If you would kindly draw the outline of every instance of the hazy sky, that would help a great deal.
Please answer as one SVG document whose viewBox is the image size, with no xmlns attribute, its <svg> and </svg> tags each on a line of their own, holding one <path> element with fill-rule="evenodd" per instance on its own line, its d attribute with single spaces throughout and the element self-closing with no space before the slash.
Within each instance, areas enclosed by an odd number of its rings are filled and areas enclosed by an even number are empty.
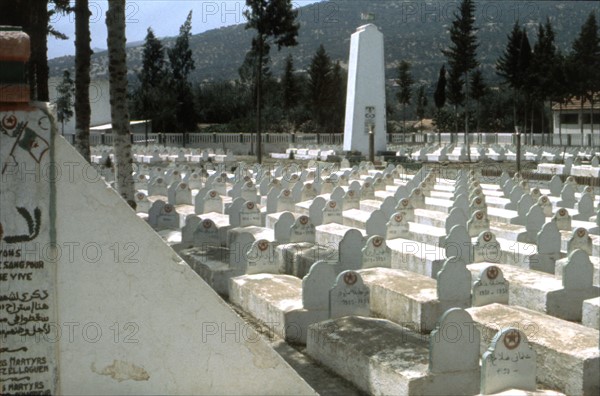
<svg viewBox="0 0 600 396">
<path fill-rule="evenodd" d="M 177 35 L 190 10 L 193 10 L 192 33 L 195 34 L 220 27 L 246 22 L 242 12 L 246 9 L 245 1 L 171 0 L 128 0 L 126 11 L 127 37 L 128 42 L 143 41 L 146 35 L 148 27 L 152 27 L 156 36 L 161 37 Z M 49 59 L 60 56 L 69 55 L 74 55 L 74 15 L 55 15 L 51 22 L 56 29 L 68 36 L 68 40 L 57 40 L 51 37 L 48 38 L 48 55 Z M 91 48 L 106 49 L 106 32 L 105 17 L 108 7 L 107 0 L 88 0 L 91 13 L 90 25 L 92 39 Z M 321 0 L 292 0 L 295 9 Z"/>
</svg>

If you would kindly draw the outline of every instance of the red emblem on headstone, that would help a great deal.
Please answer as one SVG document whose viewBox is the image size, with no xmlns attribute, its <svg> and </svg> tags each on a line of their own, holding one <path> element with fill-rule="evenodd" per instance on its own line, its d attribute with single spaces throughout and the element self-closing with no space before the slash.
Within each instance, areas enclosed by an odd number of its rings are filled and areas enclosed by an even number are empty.
<svg viewBox="0 0 600 396">
<path fill-rule="evenodd" d="M 484 216 L 484 215 L 482 211 L 478 211 L 477 210 L 476 215 L 477 220 L 482 220 Z"/>
<path fill-rule="evenodd" d="M 504 337 L 503 342 L 506 348 L 510 350 L 514 349 L 518 347 L 520 343 L 520 335 L 519 331 L 515 329 L 510 330 L 504 334 Z"/>
<path fill-rule="evenodd" d="M 166 204 L 164 207 L 164 211 L 165 213 L 169 213 L 173 211 L 173 206 L 169 204 Z"/>
<path fill-rule="evenodd" d="M 207 229 L 211 228 L 213 222 L 209 219 L 205 219 L 202 223 L 204 228 Z"/>
<path fill-rule="evenodd" d="M 142 193 L 138 193 L 136 196 L 138 200 L 143 200 L 145 196 L 146 195 Z"/>
<path fill-rule="evenodd" d="M 209 194 L 210 196 L 210 198 L 215 198 L 217 196 L 217 192 L 215 190 L 211 190 Z"/>
<path fill-rule="evenodd" d="M 334 201 L 330 201 L 329 203 L 329 207 L 333 209 L 337 206 L 337 203 Z"/>
<path fill-rule="evenodd" d="M 492 280 L 496 279 L 499 274 L 499 270 L 498 267 L 494 266 L 491 266 L 487 268 L 486 273 L 488 279 Z"/>
<path fill-rule="evenodd" d="M 577 229 L 577 236 L 581 238 L 583 238 L 587 233 L 587 232 L 584 228 L 581 228 Z"/>
<path fill-rule="evenodd" d="M 2 125 L 4 129 L 11 130 L 16 127 L 18 121 L 15 115 L 6 115 L 2 120 Z"/>
<path fill-rule="evenodd" d="M 357 281 L 358 277 L 356 273 L 352 271 L 349 271 L 344 274 L 343 279 L 346 284 L 350 286 L 355 284 Z"/>
<path fill-rule="evenodd" d="M 247 209 L 251 210 L 254 209 L 255 205 L 254 202 L 253 202 L 250 201 L 246 203 L 246 205 Z"/>
<path fill-rule="evenodd" d="M 302 225 L 306 225 L 308 223 L 309 219 L 307 216 L 301 216 L 299 219 L 300 224 Z"/>
<path fill-rule="evenodd" d="M 394 220 L 399 223 L 400 222 L 402 221 L 403 217 L 401 214 L 397 214 L 394 216 Z"/>
<path fill-rule="evenodd" d="M 268 241 L 264 240 L 260 240 L 257 245 L 260 251 L 266 251 L 269 245 Z"/>
<path fill-rule="evenodd" d="M 180 185 L 180 189 L 183 190 L 184 190 L 188 187 L 187 186 L 185 183 L 181 183 Z"/>
<path fill-rule="evenodd" d="M 485 242 L 489 242 L 492 238 L 492 234 L 490 232 L 486 232 L 485 234 L 484 232 L 483 239 Z"/>
<path fill-rule="evenodd" d="M 382 238 L 376 237 L 378 238 L 374 238 L 372 242 L 374 247 L 376 247 L 377 248 L 381 246 L 383 242 L 383 238 Z"/>
<path fill-rule="evenodd" d="M 561 208 L 558 213 L 560 215 L 558 216 L 564 217 L 567 213 L 566 209 L 562 208 Z"/>
</svg>

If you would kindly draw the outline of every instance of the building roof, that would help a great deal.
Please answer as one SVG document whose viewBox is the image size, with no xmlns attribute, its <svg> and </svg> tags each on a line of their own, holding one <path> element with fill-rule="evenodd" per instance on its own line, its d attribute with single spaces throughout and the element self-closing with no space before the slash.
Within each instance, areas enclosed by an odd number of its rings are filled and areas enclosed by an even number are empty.
<svg viewBox="0 0 600 396">
<path fill-rule="evenodd" d="M 100 125 L 92 127 L 90 127 L 90 131 L 99 132 L 107 131 L 112 129 L 112 124 L 110 123 L 108 124 Z M 151 121 L 149 120 L 146 121 L 142 120 L 140 121 L 130 121 L 130 125 L 134 125 L 143 124 Z"/>
<path fill-rule="evenodd" d="M 563 110 L 561 111 L 570 110 L 580 110 L 581 106 L 581 100 L 576 98 L 572 98 L 568 103 L 562 104 L 562 108 L 558 103 L 553 103 L 552 110 L 556 111 Z M 593 109 L 596 110 L 600 110 L 600 95 L 597 95 L 595 98 Z M 583 107 L 584 110 L 590 110 L 591 106 L 589 100 L 584 100 Z"/>
</svg>

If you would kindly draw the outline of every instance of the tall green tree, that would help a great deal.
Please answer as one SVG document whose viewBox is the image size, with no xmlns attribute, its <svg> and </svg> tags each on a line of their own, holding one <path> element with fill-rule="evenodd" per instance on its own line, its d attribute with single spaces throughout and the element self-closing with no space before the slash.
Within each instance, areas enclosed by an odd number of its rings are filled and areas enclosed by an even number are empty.
<svg viewBox="0 0 600 396">
<path fill-rule="evenodd" d="M 308 70 L 309 80 L 309 88 L 310 108 L 314 121 L 319 129 L 324 128 L 328 118 L 332 116 L 330 112 L 332 100 L 330 89 L 332 76 L 332 61 L 321 44 L 312 59 L 311 63 Z"/>
<path fill-rule="evenodd" d="M 72 118 L 73 114 L 73 108 L 74 102 L 73 98 L 74 94 L 74 82 L 72 79 L 68 70 L 64 70 L 62 79 L 60 83 L 57 87 L 57 97 L 55 102 L 57 114 L 57 121 L 61 123 L 62 136 L 64 134 L 64 124 Z"/>
<path fill-rule="evenodd" d="M 345 74 L 341 66 L 339 61 L 336 61 L 332 69 L 332 73 L 330 83 L 330 90 L 332 99 L 331 108 L 331 122 L 330 133 L 337 133 L 343 131 L 345 118 L 346 92 L 347 83 Z"/>
<path fill-rule="evenodd" d="M 298 105 L 300 98 L 300 91 L 297 79 L 294 73 L 294 68 L 293 57 L 290 53 L 285 60 L 284 73 L 281 80 L 283 99 L 282 106 L 289 119 L 289 112 Z"/>
<path fill-rule="evenodd" d="M 416 102 L 416 113 L 419 119 L 420 123 L 420 128 L 422 132 L 423 129 L 423 120 L 425 117 L 426 109 L 428 105 L 428 100 L 425 91 L 425 86 L 421 85 L 417 91 Z"/>
<path fill-rule="evenodd" d="M 256 33 L 254 40 L 257 56 L 256 69 L 261 70 L 263 63 L 263 58 L 268 55 L 271 42 L 277 45 L 278 49 L 285 47 L 297 45 L 297 37 L 299 28 L 299 24 L 296 22 L 297 12 L 292 9 L 292 4 L 291 0 L 246 0 L 247 10 L 243 13 L 247 20 L 246 29 L 254 29 Z M 257 72 L 256 89 L 257 100 L 256 101 L 256 126 L 257 148 L 257 162 L 262 163 L 261 120 L 261 111 L 262 73 Z"/>
<path fill-rule="evenodd" d="M 463 105 L 465 98 L 465 94 L 463 90 L 463 82 L 459 73 L 455 69 L 451 69 L 448 73 L 447 87 L 446 91 L 446 95 L 448 103 L 452 105 L 454 113 L 453 114 L 454 124 L 455 128 L 454 132 L 458 134 L 458 121 L 459 117 L 458 108 Z"/>
<path fill-rule="evenodd" d="M 169 69 L 171 82 L 171 86 L 176 98 L 176 108 L 173 126 L 174 130 L 181 132 L 188 132 L 196 129 L 196 122 L 194 108 L 194 102 L 191 85 L 188 79 L 191 72 L 195 69 L 195 65 L 189 43 L 191 32 L 192 11 L 190 11 L 183 25 L 180 27 L 179 34 L 176 39 L 174 46 L 167 50 L 167 54 L 169 61 Z"/>
<path fill-rule="evenodd" d="M 90 75 L 90 70 L 92 51 L 90 45 L 91 41 L 90 24 L 90 18 L 91 14 L 88 0 L 76 0 L 74 8 L 75 20 L 75 125 L 75 146 L 78 151 L 86 160 L 90 161 L 91 152 L 90 147 L 90 141 L 91 107 L 90 102 L 89 89 L 91 80 Z"/>
<path fill-rule="evenodd" d="M 173 114 L 172 109 L 178 107 L 177 98 L 171 88 L 171 82 L 169 78 L 167 64 L 165 58 L 165 50 L 163 44 L 154 34 L 152 28 L 148 28 L 143 48 L 142 59 L 142 68 L 137 76 L 139 85 L 135 93 L 135 102 L 136 116 L 143 117 L 144 120 L 151 120 L 152 124 L 156 130 L 164 131 L 167 125 L 172 125 Z"/>
<path fill-rule="evenodd" d="M 434 101 L 437 111 L 436 118 L 440 118 L 440 113 L 446 102 L 446 87 L 447 83 L 445 65 L 443 65 L 440 69 L 435 91 L 434 94 Z M 438 140 L 441 145 L 441 135 L 442 131 L 441 128 L 438 128 Z"/>
<path fill-rule="evenodd" d="M 467 148 L 468 159 L 470 163 L 469 139 L 468 135 L 469 99 L 469 75 L 470 71 L 478 67 L 479 64 L 476 58 L 478 45 L 476 34 L 475 19 L 475 4 L 473 0 L 462 0 L 458 11 L 454 16 L 455 19 L 450 26 L 449 31 L 451 43 L 448 49 L 441 51 L 446 57 L 453 74 L 462 76 L 462 80 L 465 85 L 465 144 Z"/>
<path fill-rule="evenodd" d="M 397 94 L 397 98 L 402 107 L 403 130 L 406 134 L 406 106 L 411 103 L 412 95 L 412 86 L 414 83 L 411 73 L 411 64 L 404 60 L 399 63 L 398 69 L 398 78 L 396 81 L 399 87 L 399 90 Z"/>
<path fill-rule="evenodd" d="M 533 49 L 533 54 L 530 67 L 530 76 L 533 86 L 533 96 L 540 104 L 540 117 L 542 133 L 545 133 L 544 126 L 546 108 L 546 101 L 550 99 L 550 107 L 552 102 L 551 97 L 553 93 L 557 88 L 553 70 L 556 66 L 557 56 L 557 51 L 555 43 L 555 35 L 549 17 L 544 25 L 539 23 L 536 42 Z"/>
<path fill-rule="evenodd" d="M 590 116 L 591 132 L 593 135 L 593 110 L 595 97 L 600 91 L 600 76 L 597 74 L 600 69 L 600 40 L 595 13 L 591 12 L 585 22 L 582 26 L 578 36 L 572 44 L 572 51 L 570 56 L 570 60 L 577 72 L 574 81 L 574 93 L 581 101 L 580 114 L 581 135 L 583 140 L 584 129 L 583 126 L 583 109 L 585 100 L 590 103 Z"/>
<path fill-rule="evenodd" d="M 129 114 L 127 104 L 127 75 L 126 52 L 125 19 L 125 0 L 111 0 L 108 4 L 108 10 L 106 16 L 109 69 L 110 96 L 113 142 L 116 160 L 115 165 L 116 186 L 119 194 L 135 209 L 133 173 L 133 159 L 131 147 Z"/>
<path fill-rule="evenodd" d="M 483 73 L 480 69 L 476 69 L 471 75 L 471 79 L 470 84 L 471 85 L 470 96 L 476 103 L 476 132 L 480 132 L 480 123 L 481 119 L 480 110 L 480 106 L 482 99 L 486 96 L 487 92 L 487 86 L 483 77 Z"/>
<path fill-rule="evenodd" d="M 504 51 L 496 63 L 496 72 L 513 91 L 513 127 L 516 128 L 518 123 L 517 110 L 518 97 L 524 90 L 529 74 L 529 65 L 531 58 L 531 51 L 528 39 L 525 31 L 520 26 L 518 21 L 516 21 L 511 32 L 508 36 L 508 41 Z"/>
</svg>

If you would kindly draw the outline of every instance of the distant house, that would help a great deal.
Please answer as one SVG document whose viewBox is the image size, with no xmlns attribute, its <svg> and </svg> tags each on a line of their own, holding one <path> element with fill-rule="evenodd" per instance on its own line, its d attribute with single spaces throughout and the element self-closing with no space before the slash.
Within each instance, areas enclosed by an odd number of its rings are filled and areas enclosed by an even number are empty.
<svg viewBox="0 0 600 396">
<path fill-rule="evenodd" d="M 583 125 L 584 140 L 591 133 L 593 124 L 594 135 L 597 135 L 600 129 L 600 94 L 594 103 L 593 112 L 593 121 L 591 118 L 591 105 L 589 101 L 584 101 L 583 106 L 583 115 L 581 112 L 581 101 L 577 99 L 572 99 L 569 103 L 560 105 L 555 103 L 552 108 L 553 116 L 554 133 L 559 134 L 559 128 L 561 133 L 567 135 L 581 135 L 581 126 Z"/>
<path fill-rule="evenodd" d="M 90 126 L 92 127 L 104 125 L 111 122 L 110 98 L 109 91 L 109 80 L 91 80 L 89 90 L 91 113 Z M 56 89 L 61 82 L 61 78 L 55 77 L 49 78 L 49 96 L 50 102 L 54 102 L 57 97 Z M 65 125 L 64 131 L 66 135 L 70 135 L 75 134 L 75 114 Z"/>
</svg>

